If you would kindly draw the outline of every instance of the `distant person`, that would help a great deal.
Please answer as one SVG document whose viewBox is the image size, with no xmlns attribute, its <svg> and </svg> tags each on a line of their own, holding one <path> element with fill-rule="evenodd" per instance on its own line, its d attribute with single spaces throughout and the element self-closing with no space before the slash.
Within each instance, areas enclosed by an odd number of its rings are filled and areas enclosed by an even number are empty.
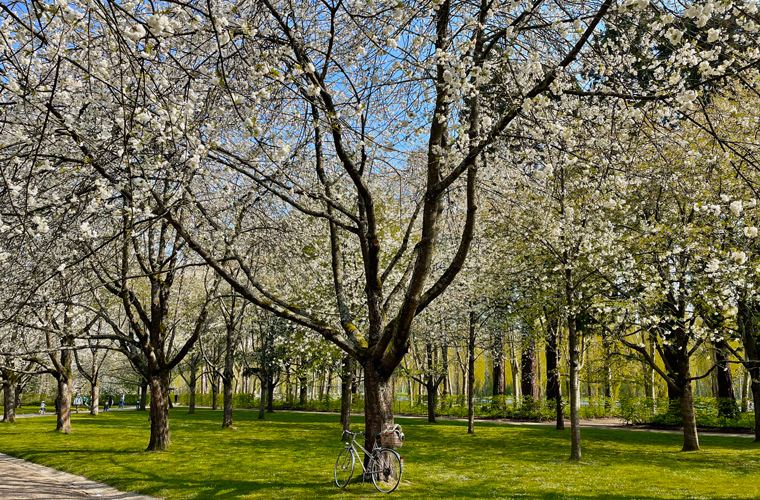
<svg viewBox="0 0 760 500">
<path fill-rule="evenodd" d="M 119 403 L 119 409 L 123 409 L 124 407 L 125 400 L 125 396 L 126 395 L 122 394 Z"/>
<path fill-rule="evenodd" d="M 108 397 L 107 397 L 105 398 L 104 399 L 104 406 L 103 411 L 106 412 L 107 412 L 109 408 L 108 401 Z"/>
<path fill-rule="evenodd" d="M 46 405 L 44 400 L 42 401 L 41 402 L 40 407 L 39 414 L 43 415 L 47 414 L 45 413 Z"/>
<path fill-rule="evenodd" d="M 109 409 L 112 408 L 113 404 L 113 398 L 114 397 L 110 396 L 108 398 L 108 403 Z"/>
<path fill-rule="evenodd" d="M 139 397 L 136 401 L 136 409 L 139 410 L 140 408 L 140 402 Z"/>
<path fill-rule="evenodd" d="M 82 405 L 83 401 L 82 397 L 79 395 L 77 395 L 74 399 L 74 404 L 76 408 L 76 413 L 80 412 L 79 411 L 79 406 Z"/>
<path fill-rule="evenodd" d="M 90 408 L 89 405 L 89 400 L 87 396 L 83 397 L 83 402 L 84 406 L 87 408 L 88 412 Z"/>
</svg>

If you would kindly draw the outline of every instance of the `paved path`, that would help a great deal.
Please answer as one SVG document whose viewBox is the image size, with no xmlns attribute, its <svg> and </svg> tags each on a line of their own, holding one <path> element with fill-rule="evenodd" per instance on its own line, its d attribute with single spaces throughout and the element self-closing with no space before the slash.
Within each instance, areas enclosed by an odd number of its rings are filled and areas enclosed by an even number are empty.
<svg viewBox="0 0 760 500">
<path fill-rule="evenodd" d="M 84 499 L 123 500 L 157 500 L 150 497 L 120 491 L 108 486 L 87 479 L 83 477 L 63 472 L 41 465 L 35 464 L 0 453 L 0 499 L 5 500 L 79 500 Z"/>
</svg>

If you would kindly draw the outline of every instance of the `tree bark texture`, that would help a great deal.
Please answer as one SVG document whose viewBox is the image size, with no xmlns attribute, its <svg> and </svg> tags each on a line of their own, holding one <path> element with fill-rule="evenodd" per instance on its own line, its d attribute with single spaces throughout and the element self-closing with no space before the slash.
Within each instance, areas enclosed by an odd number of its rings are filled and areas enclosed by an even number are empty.
<svg viewBox="0 0 760 500">
<path fill-rule="evenodd" d="M 720 340 L 715 343 L 715 359 L 717 366 L 716 370 L 718 407 L 718 417 L 735 418 L 738 412 L 738 408 L 731 369 L 724 340 Z"/>
<path fill-rule="evenodd" d="M 4 398 L 3 415 L 3 423 L 12 423 L 16 422 L 15 403 L 15 395 L 14 393 L 15 385 L 11 380 L 6 380 L 3 384 L 3 394 Z"/>
<path fill-rule="evenodd" d="M 212 410 L 218 410 L 218 400 L 219 378 L 215 370 L 212 376 L 211 390 L 212 388 Z"/>
<path fill-rule="evenodd" d="M 91 388 L 90 415 L 97 416 L 99 412 L 99 404 L 100 388 L 99 381 L 94 382 L 96 383 L 91 383 Z"/>
<path fill-rule="evenodd" d="M 377 434 L 381 433 L 383 429 L 393 426 L 394 422 L 393 409 L 393 397 L 390 379 L 380 375 L 379 371 L 373 366 L 365 366 L 364 372 L 365 376 L 364 382 L 365 388 L 365 441 L 364 445 L 368 450 L 372 449 Z M 372 364 L 373 360 L 367 363 Z M 365 456 L 365 466 L 367 465 Z"/>
<path fill-rule="evenodd" d="M 353 381 L 355 361 L 347 353 L 343 358 L 343 362 L 341 384 L 341 414 L 340 419 L 343 431 L 350 430 L 350 421 L 352 398 L 351 388 Z"/>
<path fill-rule="evenodd" d="M 56 416 L 56 431 L 67 434 L 71 434 L 71 413 L 72 391 L 73 381 L 70 366 L 70 351 L 63 351 L 61 358 L 61 363 L 65 368 L 66 364 L 66 357 L 63 353 L 68 352 L 68 371 L 63 373 L 59 372 L 57 375 L 58 395 L 58 410 Z"/>
<path fill-rule="evenodd" d="M 144 378 L 140 387 L 140 411 L 146 411 L 147 401 L 148 381 Z"/>
<path fill-rule="evenodd" d="M 197 372 L 194 366 L 191 369 L 189 384 L 188 383 L 190 393 L 189 398 L 189 407 L 188 414 L 195 414 L 196 404 L 197 378 Z"/>
<path fill-rule="evenodd" d="M 171 443 L 171 437 L 169 419 L 169 408 L 168 404 L 169 392 L 169 372 L 161 372 L 151 376 L 150 381 L 151 398 L 150 409 L 151 435 L 147 451 L 164 451 L 168 449 Z"/>
</svg>

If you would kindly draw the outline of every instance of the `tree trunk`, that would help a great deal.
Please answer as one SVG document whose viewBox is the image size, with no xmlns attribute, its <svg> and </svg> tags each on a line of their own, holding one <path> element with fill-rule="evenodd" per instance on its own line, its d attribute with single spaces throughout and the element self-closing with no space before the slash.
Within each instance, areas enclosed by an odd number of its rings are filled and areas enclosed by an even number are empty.
<svg viewBox="0 0 760 500">
<path fill-rule="evenodd" d="M 434 380 L 433 381 L 434 376 L 429 374 L 426 385 L 427 393 L 428 419 L 429 423 L 435 423 L 436 421 L 437 393 L 437 387 Z"/>
<path fill-rule="evenodd" d="M 223 422 L 222 427 L 227 428 L 231 427 L 233 422 L 233 412 L 232 373 L 230 373 L 228 378 L 226 373 L 223 382 Z"/>
<path fill-rule="evenodd" d="M 99 410 L 99 400 L 100 390 L 99 381 L 97 380 L 91 383 L 91 393 L 90 410 L 90 414 L 97 417 Z"/>
<path fill-rule="evenodd" d="M 211 378 L 212 402 L 212 410 L 218 410 L 218 380 L 217 375 L 215 370 Z"/>
<path fill-rule="evenodd" d="M 535 346 L 535 339 L 531 336 L 525 339 L 521 359 L 521 392 L 525 401 L 532 406 L 533 403 L 539 399 L 539 387 L 537 382 L 538 358 Z"/>
<path fill-rule="evenodd" d="M 760 381 L 753 380 L 751 383 L 751 390 L 753 398 L 754 410 L 755 434 L 755 442 L 760 442 Z"/>
<path fill-rule="evenodd" d="M 341 386 L 341 414 L 340 419 L 343 431 L 350 430 L 350 419 L 352 399 L 351 387 L 353 382 L 354 360 L 348 355 L 344 355 L 343 362 L 343 370 Z"/>
<path fill-rule="evenodd" d="M 274 376 L 271 374 L 268 375 L 267 390 L 267 413 L 274 413 L 273 406 L 273 402 L 275 386 Z"/>
<path fill-rule="evenodd" d="M 15 397 L 15 409 L 20 409 L 22 405 L 22 398 L 24 387 L 24 386 L 20 380 L 16 386 Z"/>
<path fill-rule="evenodd" d="M 519 363 L 515 360 L 510 360 L 510 365 L 512 378 L 513 405 L 516 409 L 519 404 L 520 396 L 520 374 Z"/>
<path fill-rule="evenodd" d="M 189 389 L 190 393 L 189 398 L 189 407 L 188 414 L 195 414 L 196 404 L 197 375 L 196 371 L 193 365 L 190 376 L 189 385 Z"/>
<path fill-rule="evenodd" d="M 327 382 L 326 380 L 327 385 L 325 393 L 326 397 L 325 401 L 329 403 L 329 402 L 331 398 L 332 384 L 333 376 L 333 370 L 331 366 L 329 370 L 328 369 Z"/>
<path fill-rule="evenodd" d="M 71 434 L 71 423 L 70 419 L 71 415 L 72 389 L 73 382 L 70 367 L 70 357 L 68 365 L 69 369 L 67 374 L 59 372 L 57 378 L 58 384 L 58 407 L 56 413 L 56 431 L 67 434 Z M 68 356 L 62 353 L 61 360 L 62 365 L 66 368 L 65 360 Z"/>
<path fill-rule="evenodd" d="M 717 383 L 718 413 L 718 417 L 732 418 L 736 418 L 738 412 L 731 368 L 726 351 L 725 341 L 722 340 L 715 343 L 715 357 L 717 365 L 716 373 Z"/>
<path fill-rule="evenodd" d="M 614 404 L 613 397 L 612 374 L 611 358 L 612 346 L 612 342 L 606 334 L 603 337 L 603 388 L 605 400 L 605 409 L 610 412 Z"/>
<path fill-rule="evenodd" d="M 147 394 L 148 382 L 144 377 L 142 383 L 140 387 L 141 394 L 140 395 L 140 411 L 146 411 L 147 401 Z"/>
<path fill-rule="evenodd" d="M 502 331 L 496 331 L 492 348 L 493 363 L 492 378 L 493 387 L 492 391 L 494 396 L 503 396 L 506 390 L 505 383 L 505 367 L 504 344 L 504 339 Z"/>
<path fill-rule="evenodd" d="M 431 341 L 427 340 L 425 345 L 426 349 L 427 372 L 426 383 L 425 383 L 427 395 L 427 404 L 428 422 L 435 423 L 435 418 L 437 389 L 437 385 L 435 381 L 435 365 L 433 345 Z"/>
<path fill-rule="evenodd" d="M 570 460 L 580 461 L 582 456 L 579 419 L 580 399 L 580 353 L 576 327 L 576 317 L 574 313 L 568 314 L 568 336 L 569 362 L 570 402 L 571 442 L 571 451 Z M 568 306 L 572 311 L 572 300 Z"/>
<path fill-rule="evenodd" d="M 14 383 L 11 381 L 6 381 L 3 385 L 4 404 L 3 417 L 3 423 L 12 423 L 16 422 L 15 404 Z"/>
<path fill-rule="evenodd" d="M 475 320 L 476 320 L 474 311 L 470 311 L 469 318 L 468 354 L 467 395 L 468 393 L 468 434 L 474 434 L 474 409 L 475 361 L 475 333 L 476 335 Z"/>
<path fill-rule="evenodd" d="M 695 451 L 699 450 L 699 445 L 696 422 L 695 413 L 693 403 L 692 383 L 689 379 L 684 385 L 680 401 L 680 409 L 683 422 L 684 440 L 682 451 Z M 688 360 L 686 369 L 688 371 Z"/>
<path fill-rule="evenodd" d="M 364 445 L 368 450 L 372 449 L 377 434 L 381 433 L 383 429 L 393 426 L 394 421 L 393 408 L 393 397 L 390 379 L 382 377 L 377 371 L 374 360 L 370 359 L 366 364 L 364 368 L 365 403 L 365 441 Z M 367 460 L 365 456 L 365 467 Z"/>
<path fill-rule="evenodd" d="M 150 379 L 151 400 L 150 407 L 151 436 L 147 451 L 164 451 L 168 449 L 171 443 L 168 400 L 169 398 L 169 376 L 168 372 L 160 372 L 160 374 L 152 375 Z"/>
<path fill-rule="evenodd" d="M 301 376 L 299 379 L 299 405 L 303 406 L 307 406 L 307 377 Z"/>
<path fill-rule="evenodd" d="M 258 419 L 265 419 L 266 397 L 268 392 L 267 388 L 267 384 L 268 376 L 262 372 L 260 379 L 261 383 L 260 394 L 260 399 Z"/>
<path fill-rule="evenodd" d="M 560 352 L 558 348 L 558 332 L 559 322 L 557 318 L 549 318 L 547 330 L 547 342 L 545 351 L 546 361 L 546 388 L 547 400 L 554 401 L 556 406 L 556 430 L 565 430 L 563 412 L 561 382 L 560 376 L 559 359 Z"/>
</svg>

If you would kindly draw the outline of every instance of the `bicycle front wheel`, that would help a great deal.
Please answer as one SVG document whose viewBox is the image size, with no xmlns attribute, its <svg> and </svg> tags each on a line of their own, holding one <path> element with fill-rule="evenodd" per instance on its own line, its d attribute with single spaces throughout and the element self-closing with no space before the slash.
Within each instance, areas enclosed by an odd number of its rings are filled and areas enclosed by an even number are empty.
<svg viewBox="0 0 760 500">
<path fill-rule="evenodd" d="M 392 449 L 382 448 L 373 452 L 373 457 L 371 469 L 372 480 L 377 490 L 383 493 L 389 493 L 395 490 L 399 483 L 403 471 L 400 457 L 398 453 Z"/>
<path fill-rule="evenodd" d="M 334 473 L 335 482 L 338 487 L 343 488 L 349 483 L 353 475 L 355 459 L 349 448 L 344 448 L 339 455 L 336 462 Z"/>
</svg>

